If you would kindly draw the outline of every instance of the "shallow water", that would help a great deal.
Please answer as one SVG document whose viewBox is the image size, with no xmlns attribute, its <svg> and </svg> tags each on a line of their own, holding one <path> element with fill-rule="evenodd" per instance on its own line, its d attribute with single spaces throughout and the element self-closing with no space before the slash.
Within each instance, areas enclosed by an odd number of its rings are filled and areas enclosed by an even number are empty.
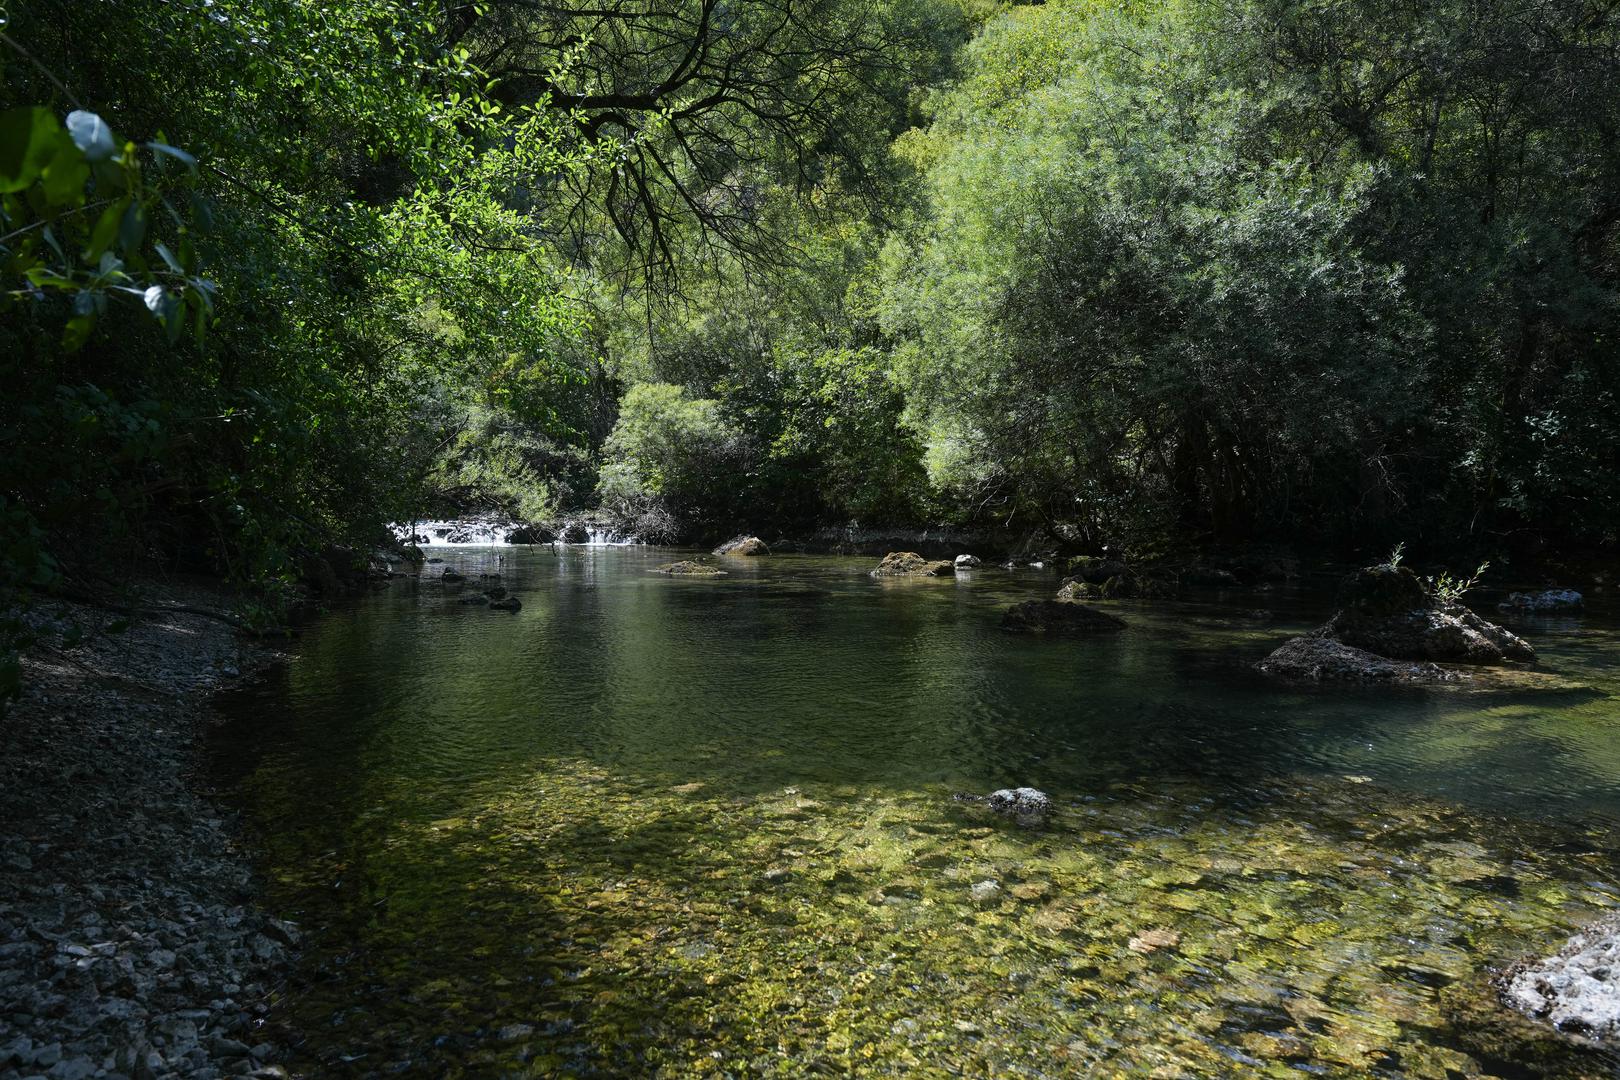
<svg viewBox="0 0 1620 1080">
<path fill-rule="evenodd" d="M 672 554 L 644 548 L 445 549 L 446 567 L 499 574 L 524 605 L 516 615 L 461 605 L 425 572 L 321 622 L 283 678 L 234 702 L 216 744 L 219 772 L 263 838 L 272 905 L 316 932 L 275 1016 L 318 1075 L 1584 1076 L 1614 1074 L 1614 1060 L 1565 1050 L 1494 1007 L 1489 974 L 1620 903 L 1620 639 L 1612 612 L 1523 624 L 1563 688 L 1301 689 L 1264 682 L 1246 664 L 1327 614 L 1323 590 L 1211 592 L 1183 602 L 1108 603 L 1131 627 L 1108 640 L 1027 640 L 996 628 L 1004 604 L 1055 590 L 1053 574 L 986 570 L 955 580 L 873 581 L 871 561 L 806 556 L 726 561 L 728 577 L 694 581 L 651 573 Z M 1019 783 L 1044 788 L 1060 805 L 1047 829 L 1027 832 L 950 797 Z"/>
</svg>

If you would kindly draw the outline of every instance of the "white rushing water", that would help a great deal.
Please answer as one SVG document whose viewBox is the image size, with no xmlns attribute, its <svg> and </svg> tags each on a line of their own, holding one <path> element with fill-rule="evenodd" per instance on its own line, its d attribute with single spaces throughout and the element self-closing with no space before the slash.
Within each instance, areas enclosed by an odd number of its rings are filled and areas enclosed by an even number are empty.
<svg viewBox="0 0 1620 1080">
<path fill-rule="evenodd" d="M 515 522 L 494 519 L 424 520 L 414 525 L 414 542 L 420 547 L 466 546 L 493 546 L 520 543 L 526 528 Z M 565 525 L 556 543 L 580 546 L 626 546 L 639 543 L 638 538 L 597 526 L 578 523 Z M 412 543 L 413 531 L 412 525 L 395 523 L 390 529 L 401 543 Z"/>
</svg>

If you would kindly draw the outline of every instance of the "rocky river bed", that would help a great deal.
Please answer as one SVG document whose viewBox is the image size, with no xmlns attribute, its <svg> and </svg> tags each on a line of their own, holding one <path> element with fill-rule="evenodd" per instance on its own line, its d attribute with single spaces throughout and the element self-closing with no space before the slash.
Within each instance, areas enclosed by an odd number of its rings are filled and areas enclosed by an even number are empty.
<svg viewBox="0 0 1620 1080">
<path fill-rule="evenodd" d="M 85 603 L 44 603 L 25 613 L 40 642 L 24 658 L 24 692 L 0 720 L 0 1078 L 66 1080 L 287 1075 L 262 1023 L 297 929 L 255 907 L 256 881 L 230 812 L 200 790 L 198 728 L 209 721 L 208 703 L 218 688 L 251 679 L 280 659 L 273 650 L 243 641 L 229 623 L 226 598 L 214 589 L 170 583 L 143 588 L 138 610 L 114 610 Z M 174 610 L 175 605 L 222 612 L 220 618 Z"/>
</svg>

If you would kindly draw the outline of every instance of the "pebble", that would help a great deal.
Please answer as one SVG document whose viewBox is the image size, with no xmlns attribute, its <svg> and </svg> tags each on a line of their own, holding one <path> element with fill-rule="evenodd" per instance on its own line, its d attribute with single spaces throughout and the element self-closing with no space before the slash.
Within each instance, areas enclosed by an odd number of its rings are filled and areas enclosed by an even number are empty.
<svg viewBox="0 0 1620 1080">
<path fill-rule="evenodd" d="M 298 932 L 243 903 L 254 883 L 230 816 L 196 792 L 188 779 L 196 765 L 196 733 L 208 719 L 207 700 L 219 682 L 262 667 L 274 658 L 216 620 L 184 615 L 152 616 L 115 635 L 101 631 L 116 616 L 88 606 L 42 601 L 26 614 L 52 636 L 80 626 L 81 642 L 46 636 L 51 651 L 24 656 L 24 689 L 0 726 L 0 941 L 0 1080 L 150 1080 L 159 1076 L 203 1080 L 257 1069 L 272 1077 L 277 1048 L 264 1042 L 250 1050 L 237 1036 L 261 1017 L 268 981 L 288 958 Z M 166 599 L 216 610 L 227 605 L 222 596 L 193 588 Z"/>
</svg>

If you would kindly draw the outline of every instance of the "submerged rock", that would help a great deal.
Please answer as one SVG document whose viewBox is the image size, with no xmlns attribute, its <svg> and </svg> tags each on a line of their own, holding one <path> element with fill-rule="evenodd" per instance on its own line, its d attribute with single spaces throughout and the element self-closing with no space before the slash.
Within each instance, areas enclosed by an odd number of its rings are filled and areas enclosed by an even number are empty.
<svg viewBox="0 0 1620 1080">
<path fill-rule="evenodd" d="M 999 789 L 986 798 L 985 805 L 994 812 L 1011 817 L 1020 825 L 1026 827 L 1037 827 L 1044 824 L 1053 807 L 1050 797 L 1042 791 L 1029 787 L 1021 787 L 1013 789 Z"/>
<path fill-rule="evenodd" d="M 1161 928 L 1147 929 L 1129 938 L 1127 946 L 1131 951 L 1143 954 L 1178 948 L 1181 942 L 1181 935 L 1177 931 Z"/>
<path fill-rule="evenodd" d="M 1511 968 L 1499 982 L 1504 1002 L 1529 1016 L 1549 1022 L 1560 1031 L 1607 1043 L 1620 1039 L 1620 915 L 1611 915 L 1573 936 L 1555 956 Z"/>
<path fill-rule="evenodd" d="M 726 571 L 692 560 L 682 560 L 657 567 L 655 572 L 673 576 L 698 576 L 703 577 L 724 576 Z"/>
<path fill-rule="evenodd" d="M 1268 675 L 1299 680 L 1425 682 L 1453 682 L 1465 677 L 1460 674 L 1427 662 L 1412 662 L 1392 660 L 1326 637 L 1308 635 L 1289 640 L 1258 664 L 1257 669 Z"/>
<path fill-rule="evenodd" d="M 466 579 L 463 574 L 448 569 L 443 572 L 441 579 L 442 583 L 446 585 L 459 585 L 464 583 Z"/>
<path fill-rule="evenodd" d="M 1581 611 L 1584 606 L 1584 599 L 1580 591 L 1564 588 L 1556 588 L 1533 592 L 1514 592 L 1498 605 L 1498 610 L 1523 613 L 1566 612 Z"/>
<path fill-rule="evenodd" d="M 973 902 L 980 905 L 987 905 L 999 902 L 1002 898 L 1003 892 L 999 882 L 992 880 L 984 880 L 970 885 L 969 894 Z"/>
<path fill-rule="evenodd" d="M 521 602 L 515 597 L 508 596 L 502 599 L 497 599 L 490 602 L 489 607 L 492 610 L 510 611 L 515 612 L 521 609 Z"/>
<path fill-rule="evenodd" d="M 870 572 L 873 577 L 919 577 L 926 576 L 937 577 L 953 575 L 955 571 L 954 564 L 947 560 L 928 561 L 915 552 L 891 552 L 882 559 L 879 566 Z"/>
<path fill-rule="evenodd" d="M 736 556 L 757 556 L 770 554 L 770 549 L 762 540 L 755 536 L 741 535 L 715 548 L 713 554 L 717 556 L 729 555 Z"/>
<path fill-rule="evenodd" d="M 1012 606 L 1004 615 L 1001 625 L 1004 630 L 1015 632 L 1060 633 L 1103 633 L 1120 631 L 1128 625 L 1117 617 L 1087 606 L 1064 600 L 1031 600 Z"/>
</svg>

